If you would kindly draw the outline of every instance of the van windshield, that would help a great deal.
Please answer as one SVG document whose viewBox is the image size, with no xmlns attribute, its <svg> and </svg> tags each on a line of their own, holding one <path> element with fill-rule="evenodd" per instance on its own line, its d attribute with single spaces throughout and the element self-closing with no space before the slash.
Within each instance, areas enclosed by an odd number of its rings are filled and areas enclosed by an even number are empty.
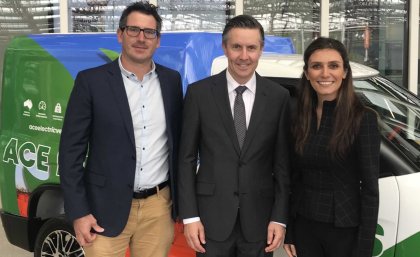
<svg viewBox="0 0 420 257">
<path fill-rule="evenodd" d="M 375 77 L 369 79 L 353 81 L 357 93 L 365 104 L 375 110 L 379 115 L 381 119 L 380 124 L 382 133 L 387 140 L 389 142 L 401 151 L 405 157 L 409 159 L 417 168 L 420 168 L 420 101 L 410 93 L 386 79 L 379 77 Z"/>
</svg>

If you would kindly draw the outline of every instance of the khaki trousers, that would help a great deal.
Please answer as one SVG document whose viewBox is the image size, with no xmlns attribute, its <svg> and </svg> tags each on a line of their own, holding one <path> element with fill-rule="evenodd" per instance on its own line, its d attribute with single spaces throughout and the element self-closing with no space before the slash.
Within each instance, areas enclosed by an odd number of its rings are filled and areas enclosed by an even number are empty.
<svg viewBox="0 0 420 257">
<path fill-rule="evenodd" d="M 167 257 L 170 248 L 174 238 L 174 223 L 171 217 L 171 208 L 172 202 L 170 198 L 170 191 L 168 186 L 153 195 L 145 199 L 133 199 L 130 213 L 126 226 L 120 235 L 116 237 L 109 237 L 98 235 L 92 245 L 84 248 L 86 257 L 124 257 L 128 246 L 130 251 L 130 257 Z"/>
</svg>

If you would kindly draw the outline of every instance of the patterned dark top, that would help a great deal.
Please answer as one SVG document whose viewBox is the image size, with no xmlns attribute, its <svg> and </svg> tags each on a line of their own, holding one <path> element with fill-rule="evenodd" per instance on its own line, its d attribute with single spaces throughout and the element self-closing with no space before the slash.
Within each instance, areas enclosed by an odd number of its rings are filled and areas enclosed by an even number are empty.
<svg viewBox="0 0 420 257">
<path fill-rule="evenodd" d="M 313 119 L 309 138 L 302 155 L 296 157 L 295 163 L 292 199 L 294 216 L 298 213 L 306 218 L 322 222 L 334 223 L 338 227 L 359 227 L 359 238 L 358 257 L 371 257 L 376 228 L 379 203 L 379 189 L 378 185 L 380 133 L 378 128 L 377 115 L 367 108 L 363 115 L 359 131 L 353 144 L 347 155 L 343 158 L 332 157 L 327 148 L 332 131 L 334 110 L 336 103 L 332 102 L 324 102 L 322 116 L 319 128 L 317 131 L 316 119 Z"/>
</svg>

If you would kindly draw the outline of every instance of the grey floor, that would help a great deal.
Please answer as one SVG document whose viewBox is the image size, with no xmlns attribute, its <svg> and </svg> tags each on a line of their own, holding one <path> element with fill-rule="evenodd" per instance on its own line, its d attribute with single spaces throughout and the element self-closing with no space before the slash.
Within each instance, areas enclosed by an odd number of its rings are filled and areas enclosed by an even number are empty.
<svg viewBox="0 0 420 257">
<path fill-rule="evenodd" d="M 33 257 L 33 253 L 26 251 L 12 245 L 7 241 L 3 228 L 2 224 L 0 219 L 0 257 Z M 274 257 L 284 257 L 288 256 L 282 251 L 284 250 L 279 250 L 275 252 Z M 0 199 L 0 210 L 2 205 L 1 204 L 1 196 Z"/>
<path fill-rule="evenodd" d="M 10 244 L 7 240 L 4 231 L 3 226 L 0 219 L 0 257 L 32 257 L 33 253 L 23 250 Z M 0 198 L 0 210 L 2 205 L 1 202 L 1 196 Z"/>
</svg>

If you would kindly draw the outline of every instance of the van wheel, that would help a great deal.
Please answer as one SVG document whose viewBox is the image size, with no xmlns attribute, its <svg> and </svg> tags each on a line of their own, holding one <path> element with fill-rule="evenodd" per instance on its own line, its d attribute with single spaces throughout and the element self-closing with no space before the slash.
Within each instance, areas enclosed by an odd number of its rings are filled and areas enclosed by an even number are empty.
<svg viewBox="0 0 420 257">
<path fill-rule="evenodd" d="M 34 257 L 48 257 L 52 256 L 63 257 L 83 257 L 84 253 L 83 249 L 76 240 L 76 238 L 74 235 L 74 231 L 71 225 L 62 219 L 52 218 L 45 223 L 41 228 L 36 239 L 34 253 Z"/>
</svg>

